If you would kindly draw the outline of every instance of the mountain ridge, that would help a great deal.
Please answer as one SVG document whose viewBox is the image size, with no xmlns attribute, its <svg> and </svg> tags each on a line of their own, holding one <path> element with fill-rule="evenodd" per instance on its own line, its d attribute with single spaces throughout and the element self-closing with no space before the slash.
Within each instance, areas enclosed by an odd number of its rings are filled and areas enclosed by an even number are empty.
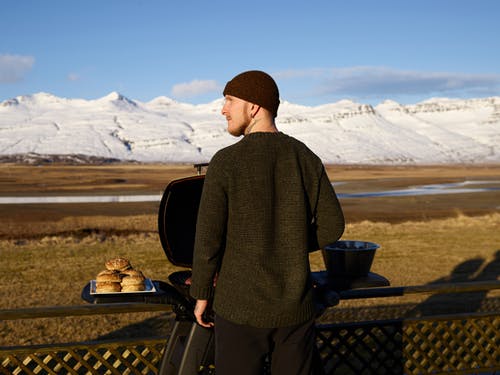
<svg viewBox="0 0 500 375">
<path fill-rule="evenodd" d="M 218 149 L 231 145 L 238 140 L 227 133 L 225 118 L 220 114 L 223 98 L 204 104 L 188 104 L 163 96 L 144 102 L 130 99 L 114 90 L 104 97 L 92 100 L 63 98 L 44 92 L 16 97 L 0 102 L 0 160 L 22 160 L 22 155 L 31 160 L 39 154 L 43 160 L 57 154 L 57 160 L 64 158 L 79 160 L 93 160 L 182 163 L 208 162 Z M 432 98 L 416 104 L 401 104 L 391 100 L 387 100 L 375 106 L 347 100 L 310 107 L 282 100 L 278 113 L 277 125 L 280 130 L 302 141 L 326 163 L 357 164 L 435 164 L 500 163 L 500 97 L 471 99 Z"/>
</svg>

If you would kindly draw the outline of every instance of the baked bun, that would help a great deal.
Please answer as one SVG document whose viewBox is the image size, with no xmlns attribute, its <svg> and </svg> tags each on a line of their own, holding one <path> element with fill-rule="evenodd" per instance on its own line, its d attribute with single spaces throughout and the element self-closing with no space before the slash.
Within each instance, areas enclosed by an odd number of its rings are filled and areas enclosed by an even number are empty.
<svg viewBox="0 0 500 375">
<path fill-rule="evenodd" d="M 96 292 L 99 293 L 109 293 L 120 292 L 121 290 L 121 286 L 120 282 L 114 282 L 105 281 L 101 282 L 96 282 Z"/>
<path fill-rule="evenodd" d="M 124 276 L 121 281 L 121 284 L 122 292 L 143 291 L 145 290 L 145 279 L 141 272 L 139 271 L 135 271 L 137 272 L 129 272 L 129 274 Z"/>
<path fill-rule="evenodd" d="M 144 283 L 139 283 L 141 284 L 122 285 L 121 290 L 123 292 L 132 292 L 141 291 L 145 291 L 146 288 Z"/>
<path fill-rule="evenodd" d="M 146 290 L 145 277 L 141 271 L 133 269 L 128 259 L 121 257 L 113 258 L 105 262 L 106 269 L 99 273 L 96 278 L 96 293 L 134 292 Z"/>
<path fill-rule="evenodd" d="M 146 280 L 142 277 L 132 276 L 126 276 L 121 279 L 121 284 L 122 286 L 127 285 L 131 285 L 144 284 L 144 280 Z"/>
<path fill-rule="evenodd" d="M 96 282 L 115 282 L 120 283 L 121 279 L 120 274 L 116 271 L 108 270 L 104 270 L 99 273 L 96 277 Z"/>
<path fill-rule="evenodd" d="M 128 259 L 127 259 L 119 257 L 118 258 L 114 258 L 107 261 L 106 261 L 105 265 L 106 269 L 114 271 L 124 271 L 129 269 L 132 268 L 132 267 Z"/>
<path fill-rule="evenodd" d="M 120 272 L 120 276 L 123 278 L 131 277 L 138 278 L 142 280 L 145 280 L 145 278 L 142 272 L 138 270 L 132 269 L 127 269 L 129 270 L 122 271 Z"/>
</svg>

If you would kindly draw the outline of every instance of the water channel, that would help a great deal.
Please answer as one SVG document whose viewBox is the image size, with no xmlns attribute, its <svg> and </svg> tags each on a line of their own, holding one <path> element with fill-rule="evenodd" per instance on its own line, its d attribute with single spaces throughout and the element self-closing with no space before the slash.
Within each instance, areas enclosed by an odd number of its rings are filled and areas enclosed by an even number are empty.
<svg viewBox="0 0 500 375">
<path fill-rule="evenodd" d="M 350 193 L 338 193 L 339 199 L 360 198 L 390 197 L 424 195 L 449 194 L 478 193 L 500 190 L 500 181 L 466 181 L 454 183 L 422 185 L 409 187 L 405 189 Z M 153 202 L 161 200 L 161 194 L 152 194 L 150 195 L 108 195 L 60 196 L 29 196 L 7 197 L 0 197 L 0 204 L 33 204 L 76 203 L 96 203 Z M 345 183 L 333 183 L 336 188 Z"/>
</svg>

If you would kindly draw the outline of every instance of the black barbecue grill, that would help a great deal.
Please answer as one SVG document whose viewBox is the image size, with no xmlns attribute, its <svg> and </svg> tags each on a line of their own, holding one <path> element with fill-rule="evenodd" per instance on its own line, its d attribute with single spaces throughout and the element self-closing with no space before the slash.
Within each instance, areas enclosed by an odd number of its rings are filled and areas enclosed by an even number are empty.
<svg viewBox="0 0 500 375">
<path fill-rule="evenodd" d="M 108 295 L 91 294 L 90 283 L 82 289 L 82 298 L 89 303 L 132 302 L 159 303 L 172 305 L 176 320 L 164 353 L 159 374 L 170 375 L 214 374 L 214 345 L 213 330 L 199 326 L 194 317 L 195 300 L 190 297 L 188 280 L 191 276 L 191 270 L 173 272 L 169 277 L 169 283 L 154 279 L 155 293 L 127 293 Z M 200 174 L 175 180 L 166 187 L 160 203 L 158 219 L 159 235 L 162 247 L 168 259 L 172 264 L 188 268 L 192 266 L 197 215 L 205 176 Z M 339 301 L 339 292 L 348 289 L 390 285 L 388 280 L 381 276 L 370 272 L 352 275 L 343 274 L 335 276 L 327 271 L 312 272 L 320 313 L 327 307 L 336 305 Z M 347 246 L 339 241 L 336 246 Z M 195 165 L 200 173 L 201 165 Z"/>
<path fill-rule="evenodd" d="M 152 280 L 156 291 L 152 292 L 137 293 L 91 294 L 90 282 L 82 289 L 82 298 L 89 303 L 137 302 L 171 304 L 176 317 L 175 323 L 165 349 L 159 374 L 166 375 L 189 375 L 202 373 L 209 374 L 214 372 L 214 355 L 213 330 L 204 328 L 195 323 L 194 312 L 195 300 L 189 296 L 189 286 L 186 282 L 191 275 L 191 270 L 175 272 L 169 276 L 169 283 L 158 280 Z M 160 203 L 158 219 L 159 235 L 162 246 L 169 261 L 174 265 L 191 268 L 192 264 L 196 219 L 204 178 L 203 174 L 172 181 L 165 190 Z"/>
</svg>

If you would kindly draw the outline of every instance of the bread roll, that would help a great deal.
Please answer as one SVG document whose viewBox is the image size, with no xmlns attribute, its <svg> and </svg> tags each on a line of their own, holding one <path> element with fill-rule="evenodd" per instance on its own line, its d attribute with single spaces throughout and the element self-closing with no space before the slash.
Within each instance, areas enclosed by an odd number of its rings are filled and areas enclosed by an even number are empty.
<svg viewBox="0 0 500 375">
<path fill-rule="evenodd" d="M 132 278 L 139 279 L 143 281 L 145 280 L 145 278 L 142 272 L 138 270 L 130 269 L 128 270 L 127 270 L 120 272 L 120 275 L 122 279 L 131 277 Z"/>
<path fill-rule="evenodd" d="M 144 291 L 146 288 L 144 283 L 139 284 L 123 285 L 122 286 L 121 291 L 124 292 L 129 292 Z"/>
<path fill-rule="evenodd" d="M 141 272 L 137 272 L 133 272 L 135 273 L 130 272 L 122 278 L 121 282 L 122 292 L 143 291 L 146 289 L 145 286 L 145 279 Z"/>
<path fill-rule="evenodd" d="M 122 277 L 121 282 L 122 286 L 125 285 L 129 285 L 144 284 L 145 279 L 142 277 L 131 276 L 127 276 L 123 278 Z"/>
<path fill-rule="evenodd" d="M 128 259 L 122 257 L 118 257 L 107 260 L 105 264 L 106 270 L 101 271 L 96 278 L 96 293 L 129 292 L 144 291 L 146 288 L 145 281 L 146 279 L 141 271 L 133 269 Z"/>
<path fill-rule="evenodd" d="M 113 282 L 106 281 L 102 282 L 96 282 L 96 292 L 99 293 L 109 293 L 120 292 L 121 290 L 121 286 L 120 282 Z"/>
<path fill-rule="evenodd" d="M 119 273 L 115 271 L 109 270 L 104 270 L 99 273 L 96 277 L 96 282 L 116 282 L 120 283 L 121 282 L 121 278 Z"/>
<path fill-rule="evenodd" d="M 124 271 L 129 269 L 132 268 L 132 267 L 128 259 L 127 259 L 119 257 L 118 258 L 114 258 L 107 261 L 106 261 L 105 265 L 106 269 L 116 271 Z"/>
</svg>

